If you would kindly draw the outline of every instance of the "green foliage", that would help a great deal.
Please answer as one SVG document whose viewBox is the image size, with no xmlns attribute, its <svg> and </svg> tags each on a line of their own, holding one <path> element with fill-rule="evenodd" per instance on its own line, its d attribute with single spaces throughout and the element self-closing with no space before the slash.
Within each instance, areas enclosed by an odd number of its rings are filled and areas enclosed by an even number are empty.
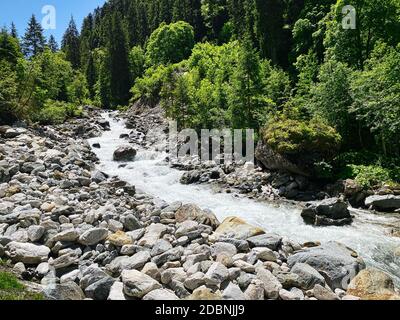
<svg viewBox="0 0 400 320">
<path fill-rule="evenodd" d="M 168 25 L 164 23 L 159 26 L 151 35 L 147 44 L 146 53 L 146 60 L 149 65 L 153 65 L 173 63 L 179 62 L 185 59 L 189 56 L 194 45 L 194 31 L 191 25 L 183 21 L 179 21 Z"/>
<path fill-rule="evenodd" d="M 384 167 L 369 165 L 371 166 L 357 165 L 348 165 L 344 173 L 341 174 L 348 178 L 354 178 L 358 185 L 365 189 L 369 189 L 374 187 L 378 187 L 387 182 L 391 181 L 391 174 L 390 170 L 383 168 Z"/>
<path fill-rule="evenodd" d="M 262 138 L 272 149 L 279 153 L 293 155 L 303 153 L 315 153 L 323 155 L 324 157 L 331 158 L 340 149 L 341 138 L 335 129 L 325 124 L 317 119 L 309 122 L 282 118 L 284 119 L 273 119 L 266 127 L 263 131 Z"/>
<path fill-rule="evenodd" d="M 355 72 L 352 83 L 352 87 L 354 98 L 354 103 L 351 110 L 354 114 L 375 136 L 378 144 L 385 155 L 398 152 L 400 137 L 400 63 L 400 45 L 395 49 L 383 44 L 377 46 L 374 51 L 371 58 L 368 62 L 364 71 Z"/>
<path fill-rule="evenodd" d="M 76 72 L 75 73 L 72 83 L 68 86 L 67 91 L 68 89 L 68 101 L 72 102 L 75 104 L 81 105 L 89 100 L 89 94 L 88 85 L 86 79 L 86 78 L 80 71 Z"/>
<path fill-rule="evenodd" d="M 4 124 L 9 123 L 20 115 L 16 109 L 17 103 L 17 88 L 18 90 L 17 77 L 16 72 L 13 70 L 11 65 L 4 60 L 0 60 L 0 124 Z"/>
<path fill-rule="evenodd" d="M 136 80 L 135 85 L 131 88 L 132 98 L 131 102 L 136 102 L 141 98 L 143 102 L 152 106 L 156 105 L 160 101 L 161 97 L 161 91 L 165 80 L 167 75 L 175 66 L 167 66 L 161 65 L 159 66 L 154 66 L 147 69 L 143 77 Z"/>
<path fill-rule="evenodd" d="M 143 76 L 143 74 L 145 70 L 145 53 L 141 46 L 134 46 L 131 50 L 129 54 L 129 62 L 131 77 L 133 82 L 138 78 Z"/>
<path fill-rule="evenodd" d="M 43 300 L 44 298 L 42 294 L 34 293 L 27 291 L 24 285 L 18 281 L 18 279 L 12 274 L 4 271 L 0 271 L 0 300 Z"/>
<path fill-rule="evenodd" d="M 353 102 L 351 95 L 350 80 L 352 72 L 345 64 L 333 60 L 329 60 L 320 67 L 318 78 L 318 82 L 311 88 L 310 114 L 320 116 L 327 120 L 330 125 L 336 128 L 343 138 L 345 143 L 347 143 L 354 137 L 353 133 L 353 129 L 356 122 L 355 118 L 349 112 L 349 108 Z"/>
<path fill-rule="evenodd" d="M 74 117 L 78 117 L 82 115 L 82 107 L 77 107 L 73 104 L 65 102 L 58 101 L 48 100 L 40 110 L 36 113 L 31 115 L 32 120 L 46 125 L 51 124 L 60 124 L 65 122 L 69 118 Z"/>
<path fill-rule="evenodd" d="M 18 40 L 11 35 L 6 32 L 6 30 L 2 30 L 1 32 L 0 30 L 0 61 L 5 61 L 9 63 L 13 66 L 15 66 L 16 65 L 19 58 L 22 58 L 22 55 L 20 47 Z"/>
</svg>

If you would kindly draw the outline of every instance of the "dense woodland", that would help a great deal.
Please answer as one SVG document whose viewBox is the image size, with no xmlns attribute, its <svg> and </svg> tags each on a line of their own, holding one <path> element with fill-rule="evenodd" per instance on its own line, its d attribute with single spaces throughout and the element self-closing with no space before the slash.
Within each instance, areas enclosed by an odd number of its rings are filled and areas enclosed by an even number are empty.
<svg viewBox="0 0 400 320">
<path fill-rule="evenodd" d="M 58 123 L 82 113 L 81 105 L 89 104 L 108 109 L 123 109 L 129 106 L 144 104 L 151 106 L 161 105 L 169 116 L 176 119 L 181 127 L 204 128 L 255 128 L 261 140 L 280 153 L 292 156 L 311 154 L 318 177 L 323 179 L 354 178 L 365 188 L 400 181 L 400 1 L 396 0 L 111 0 L 87 16 L 80 32 L 72 19 L 59 49 L 54 38 L 45 39 L 40 25 L 33 15 L 24 34 L 18 35 L 14 26 L 7 26 L 0 32 L 0 122 L 5 123 L 21 120 L 39 123 Z M 342 28 L 342 8 L 348 3 L 357 9 L 357 27 L 353 31 Z"/>
</svg>

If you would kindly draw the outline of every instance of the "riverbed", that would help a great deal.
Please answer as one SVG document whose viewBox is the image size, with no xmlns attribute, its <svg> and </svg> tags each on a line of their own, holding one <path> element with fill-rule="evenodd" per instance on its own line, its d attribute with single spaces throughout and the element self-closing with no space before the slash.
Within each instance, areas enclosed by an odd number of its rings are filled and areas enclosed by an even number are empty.
<svg viewBox="0 0 400 320">
<path fill-rule="evenodd" d="M 101 149 L 92 148 L 100 161 L 98 169 L 135 185 L 138 190 L 169 203 L 180 201 L 184 203 L 193 203 L 204 209 L 209 209 L 213 211 L 220 221 L 229 216 L 237 216 L 243 218 L 249 223 L 260 227 L 268 232 L 272 232 L 299 242 L 314 241 L 326 242 L 332 240 L 342 242 L 356 251 L 362 256 L 367 265 L 375 267 L 390 274 L 398 286 L 400 285 L 400 257 L 395 255 L 395 249 L 400 247 L 400 239 L 389 235 L 389 227 L 399 222 L 399 218 L 393 215 L 378 214 L 365 210 L 350 209 L 355 217 L 354 221 L 350 226 L 336 227 L 316 227 L 305 224 L 300 215 L 300 208 L 294 205 L 267 203 L 232 194 L 214 192 L 209 185 L 182 185 L 179 181 L 183 173 L 170 167 L 164 160 L 167 154 L 159 151 L 139 149 L 135 161 L 122 168 L 118 162 L 113 162 L 113 153 L 118 146 L 127 142 L 119 137 L 131 131 L 125 128 L 124 121 L 105 114 L 103 116 L 109 121 L 111 130 L 104 132 L 102 136 L 90 139 L 89 144 L 100 143 Z"/>
</svg>

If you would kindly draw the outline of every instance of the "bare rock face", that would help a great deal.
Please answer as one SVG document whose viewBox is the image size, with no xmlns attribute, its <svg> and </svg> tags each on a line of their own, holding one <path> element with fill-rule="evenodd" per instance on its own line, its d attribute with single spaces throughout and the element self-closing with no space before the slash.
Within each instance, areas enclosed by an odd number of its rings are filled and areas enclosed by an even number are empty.
<svg viewBox="0 0 400 320">
<path fill-rule="evenodd" d="M 348 288 L 347 293 L 354 296 L 359 297 L 363 300 L 400 300 L 400 295 L 395 292 L 393 280 L 390 277 L 390 276 L 383 272 L 373 268 L 368 268 L 361 271 L 351 282 Z"/>
<path fill-rule="evenodd" d="M 133 161 L 137 153 L 137 151 L 132 147 L 128 145 L 124 146 L 121 146 L 116 149 L 113 155 L 114 162 L 115 161 Z"/>
</svg>

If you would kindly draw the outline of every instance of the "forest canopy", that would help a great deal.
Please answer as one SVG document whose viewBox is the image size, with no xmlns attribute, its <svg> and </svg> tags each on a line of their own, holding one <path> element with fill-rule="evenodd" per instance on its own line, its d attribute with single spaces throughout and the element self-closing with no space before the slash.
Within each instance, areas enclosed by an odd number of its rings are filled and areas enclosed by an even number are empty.
<svg viewBox="0 0 400 320">
<path fill-rule="evenodd" d="M 400 2 L 396 0 L 111 0 L 86 17 L 80 31 L 72 18 L 59 49 L 54 38 L 45 39 L 42 28 L 33 15 L 24 34 L 19 38 L 13 26 L 0 32 L 0 122 L 9 123 L 18 119 L 43 123 L 61 122 L 80 114 L 82 105 L 89 104 L 108 109 L 115 109 L 138 104 L 161 105 L 169 117 L 176 118 L 180 127 L 207 128 L 254 128 L 258 133 L 258 140 L 271 144 L 278 152 L 302 153 L 311 151 L 304 147 L 313 141 L 327 142 L 313 145 L 313 150 L 325 155 L 327 145 L 330 153 L 321 158 L 331 177 L 354 177 L 367 168 L 379 168 L 385 171 L 385 181 L 399 181 L 400 129 Z M 356 29 L 343 28 L 343 7 L 353 5 L 356 11 Z"/>
</svg>

